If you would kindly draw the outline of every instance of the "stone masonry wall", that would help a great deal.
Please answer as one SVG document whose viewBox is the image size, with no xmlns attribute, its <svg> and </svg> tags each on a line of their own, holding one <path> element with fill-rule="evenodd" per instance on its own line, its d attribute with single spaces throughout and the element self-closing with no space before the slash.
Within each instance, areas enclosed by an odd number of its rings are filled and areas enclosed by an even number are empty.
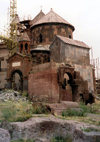
<svg viewBox="0 0 100 142">
<path fill-rule="evenodd" d="M 88 88 L 89 92 L 94 92 L 94 88 L 93 77 L 93 68 L 90 66 L 83 66 L 75 64 L 74 67 L 75 65 L 75 71 L 81 72 L 80 73 L 81 78 L 82 77 L 85 82 L 85 79 L 88 83 Z"/>
<path fill-rule="evenodd" d="M 52 60 L 59 63 L 64 62 L 62 63 L 73 64 L 86 65 L 90 65 L 89 50 L 90 49 L 79 47 L 74 45 L 70 45 L 65 43 L 59 39 L 57 37 L 56 40 L 52 43 L 50 47 L 51 51 L 51 60 Z"/>
<path fill-rule="evenodd" d="M 46 25 L 41 25 L 33 28 L 35 29 L 32 29 L 32 44 L 35 46 L 39 44 L 45 45 L 48 44 L 52 43 L 52 42 L 57 34 L 58 35 L 59 35 L 67 37 L 71 36 L 69 37 L 73 38 L 73 29 L 72 31 L 71 27 L 68 26 L 63 24 L 48 24 Z M 43 41 L 40 43 L 39 42 L 39 36 L 41 33 Z"/>
<path fill-rule="evenodd" d="M 30 98 L 34 101 L 45 102 L 49 102 L 53 103 L 54 102 L 58 102 L 59 100 L 59 89 L 57 77 L 57 66 L 56 68 L 55 64 L 49 63 L 44 63 L 46 64 L 39 65 L 33 68 L 32 72 L 29 74 L 28 83 L 28 87 Z"/>
</svg>

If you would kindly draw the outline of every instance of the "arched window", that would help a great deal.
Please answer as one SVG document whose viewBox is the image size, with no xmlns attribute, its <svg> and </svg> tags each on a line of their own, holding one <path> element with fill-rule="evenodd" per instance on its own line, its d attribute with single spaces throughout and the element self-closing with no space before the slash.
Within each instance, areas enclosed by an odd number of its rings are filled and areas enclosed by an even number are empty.
<svg viewBox="0 0 100 142">
<path fill-rule="evenodd" d="M 42 43 L 43 41 L 43 37 L 41 33 L 39 36 L 39 42 Z"/>
<path fill-rule="evenodd" d="M 26 42 L 25 47 L 26 52 L 28 49 L 28 44 Z"/>
<path fill-rule="evenodd" d="M 28 53 L 28 44 L 26 42 L 25 47 L 25 53 Z"/>
<path fill-rule="evenodd" d="M 69 36 L 70 40 L 72 38 L 70 34 Z"/>
<path fill-rule="evenodd" d="M 22 53 L 23 49 L 23 44 L 21 44 L 20 47 L 20 53 Z"/>
</svg>

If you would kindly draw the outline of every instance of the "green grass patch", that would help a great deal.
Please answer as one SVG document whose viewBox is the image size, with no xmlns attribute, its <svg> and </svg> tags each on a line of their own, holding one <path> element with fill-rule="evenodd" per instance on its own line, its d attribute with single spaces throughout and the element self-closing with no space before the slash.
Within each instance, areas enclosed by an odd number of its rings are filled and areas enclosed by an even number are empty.
<svg viewBox="0 0 100 142">
<path fill-rule="evenodd" d="M 33 109 L 34 107 L 33 112 L 35 114 L 46 114 L 50 113 L 50 112 L 46 106 L 45 104 L 40 103 L 37 103 L 33 104 Z"/>
<path fill-rule="evenodd" d="M 69 136 L 65 137 L 65 138 L 61 136 L 56 136 L 58 137 L 52 138 L 51 142 L 72 142 L 72 138 Z"/>
<path fill-rule="evenodd" d="M 88 113 L 92 113 L 96 114 L 96 108 L 92 105 L 88 106 L 82 103 L 81 102 L 79 110 L 78 108 L 76 109 L 72 108 L 74 109 L 67 109 L 67 110 L 62 112 L 62 116 L 66 117 L 69 116 L 74 116 L 83 117 L 87 116 Z"/>
<path fill-rule="evenodd" d="M 62 116 L 66 116 L 64 117 L 69 116 L 79 116 L 80 117 L 85 116 L 85 114 L 83 110 L 81 111 L 73 110 L 69 109 L 67 110 L 62 112 Z"/>
<path fill-rule="evenodd" d="M 87 127 L 89 128 L 82 128 L 82 131 L 87 132 L 100 132 L 100 130 L 95 128 Z"/>
<path fill-rule="evenodd" d="M 5 121 L 11 122 L 15 122 L 19 121 L 22 122 L 27 120 L 33 116 L 33 114 L 47 114 L 48 112 L 48 111 L 45 105 L 41 105 L 37 104 L 33 105 L 33 103 L 28 101 L 24 101 L 24 100 L 22 101 L 13 101 L 1 102 L 0 105 L 0 120 L 1 122 L 7 120 Z"/>
</svg>

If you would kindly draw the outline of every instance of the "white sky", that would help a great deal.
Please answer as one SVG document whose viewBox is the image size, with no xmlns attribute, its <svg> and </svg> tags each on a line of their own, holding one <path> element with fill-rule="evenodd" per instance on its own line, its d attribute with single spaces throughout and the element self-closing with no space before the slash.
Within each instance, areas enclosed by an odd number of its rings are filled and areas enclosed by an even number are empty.
<svg viewBox="0 0 100 142">
<path fill-rule="evenodd" d="M 41 4 L 43 8 L 42 9 L 44 13 L 45 13 L 49 12 L 50 8 L 53 8 L 54 11 L 62 17 L 73 25 L 74 25 L 75 29 L 74 34 L 74 39 L 80 40 L 83 41 L 91 47 L 93 48 L 94 56 L 94 58 L 100 57 L 100 49 L 99 45 L 100 41 L 100 0 L 17 0 L 17 10 L 20 17 L 28 17 L 29 15 L 33 18 L 40 12 L 41 6 Z M 8 8 L 10 4 L 10 0 L 0 0 L 0 32 L 4 29 L 5 29 L 7 21 L 7 14 Z"/>
</svg>

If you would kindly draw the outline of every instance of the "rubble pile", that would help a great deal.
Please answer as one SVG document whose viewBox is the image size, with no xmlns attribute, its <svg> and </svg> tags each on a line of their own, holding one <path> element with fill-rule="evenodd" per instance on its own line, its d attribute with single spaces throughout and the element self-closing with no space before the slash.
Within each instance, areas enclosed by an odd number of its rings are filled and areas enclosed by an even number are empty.
<svg viewBox="0 0 100 142">
<path fill-rule="evenodd" d="M 8 131 L 0 128 L 0 142 L 10 142 L 10 135 Z"/>
<path fill-rule="evenodd" d="M 7 101 L 20 101 L 18 100 L 26 101 L 26 97 L 23 97 L 21 93 L 13 90 L 3 90 L 5 91 L 0 91 L 0 101 L 6 102 Z"/>
</svg>

